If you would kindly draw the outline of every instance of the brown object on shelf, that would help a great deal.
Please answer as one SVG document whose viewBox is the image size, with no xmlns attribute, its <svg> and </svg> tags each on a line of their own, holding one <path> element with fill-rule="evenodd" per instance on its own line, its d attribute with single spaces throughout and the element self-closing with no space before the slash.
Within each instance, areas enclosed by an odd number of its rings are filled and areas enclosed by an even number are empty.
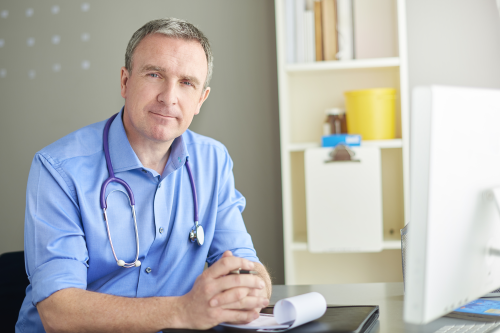
<svg viewBox="0 0 500 333">
<path fill-rule="evenodd" d="M 322 0 L 321 3 L 322 23 L 323 49 L 323 59 L 328 61 L 337 60 L 338 46 L 337 36 L 337 32 L 336 25 L 337 27 L 336 0 Z"/>
<path fill-rule="evenodd" d="M 347 134 L 347 125 L 345 111 L 339 108 L 333 108 L 331 109 L 327 109 L 325 113 L 326 113 L 325 126 L 323 135 L 342 134 Z"/>
<path fill-rule="evenodd" d="M 316 61 L 322 61 L 323 59 L 323 48 L 322 25 L 322 19 L 321 2 L 317 1 L 314 4 L 314 9 L 315 31 L 315 43 L 316 57 Z"/>
</svg>

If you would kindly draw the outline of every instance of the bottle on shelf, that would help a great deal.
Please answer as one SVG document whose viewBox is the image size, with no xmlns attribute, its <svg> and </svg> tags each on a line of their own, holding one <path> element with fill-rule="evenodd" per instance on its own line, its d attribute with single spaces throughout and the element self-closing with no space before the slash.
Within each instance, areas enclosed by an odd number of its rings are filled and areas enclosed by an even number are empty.
<svg viewBox="0 0 500 333">
<path fill-rule="evenodd" d="M 330 108 L 325 111 L 326 115 L 323 131 L 323 135 L 326 136 L 336 134 L 347 134 L 347 125 L 345 111 L 340 108 Z"/>
</svg>

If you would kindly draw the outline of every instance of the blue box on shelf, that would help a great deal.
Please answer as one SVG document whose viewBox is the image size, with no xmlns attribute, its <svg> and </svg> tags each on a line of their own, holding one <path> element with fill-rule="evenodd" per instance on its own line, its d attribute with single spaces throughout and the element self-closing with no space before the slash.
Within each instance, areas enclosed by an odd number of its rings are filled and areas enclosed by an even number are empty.
<svg viewBox="0 0 500 333">
<path fill-rule="evenodd" d="M 334 147 L 338 145 L 339 144 L 344 144 L 350 146 L 360 146 L 361 144 L 361 135 L 351 134 L 333 134 L 335 135 L 322 136 L 322 146 L 325 147 Z"/>
</svg>

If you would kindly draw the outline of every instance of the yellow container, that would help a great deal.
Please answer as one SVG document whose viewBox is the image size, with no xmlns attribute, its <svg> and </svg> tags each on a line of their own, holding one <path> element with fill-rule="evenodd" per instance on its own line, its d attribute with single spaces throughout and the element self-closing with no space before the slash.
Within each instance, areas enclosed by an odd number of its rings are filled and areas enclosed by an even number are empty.
<svg viewBox="0 0 500 333">
<path fill-rule="evenodd" d="M 378 88 L 376 89 L 369 89 L 344 92 L 346 103 L 346 111 L 347 129 L 349 134 L 360 134 L 363 140 L 374 140 L 395 139 L 395 97 L 396 93 L 395 89 L 389 88 Z"/>
</svg>

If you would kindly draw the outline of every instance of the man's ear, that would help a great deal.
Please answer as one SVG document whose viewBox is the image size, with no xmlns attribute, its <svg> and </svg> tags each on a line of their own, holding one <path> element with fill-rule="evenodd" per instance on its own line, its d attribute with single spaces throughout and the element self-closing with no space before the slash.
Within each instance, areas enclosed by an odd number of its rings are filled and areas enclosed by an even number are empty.
<svg viewBox="0 0 500 333">
<path fill-rule="evenodd" d="M 210 87 L 207 87 L 203 93 L 201 94 L 200 98 L 195 115 L 199 114 L 201 107 L 204 102 L 208 97 L 210 93 L 211 89 Z"/>
<path fill-rule="evenodd" d="M 125 67 L 121 67 L 121 76 L 120 80 L 121 84 L 121 96 L 124 98 L 126 98 L 126 92 L 128 80 L 130 76 L 129 72 Z"/>
</svg>

